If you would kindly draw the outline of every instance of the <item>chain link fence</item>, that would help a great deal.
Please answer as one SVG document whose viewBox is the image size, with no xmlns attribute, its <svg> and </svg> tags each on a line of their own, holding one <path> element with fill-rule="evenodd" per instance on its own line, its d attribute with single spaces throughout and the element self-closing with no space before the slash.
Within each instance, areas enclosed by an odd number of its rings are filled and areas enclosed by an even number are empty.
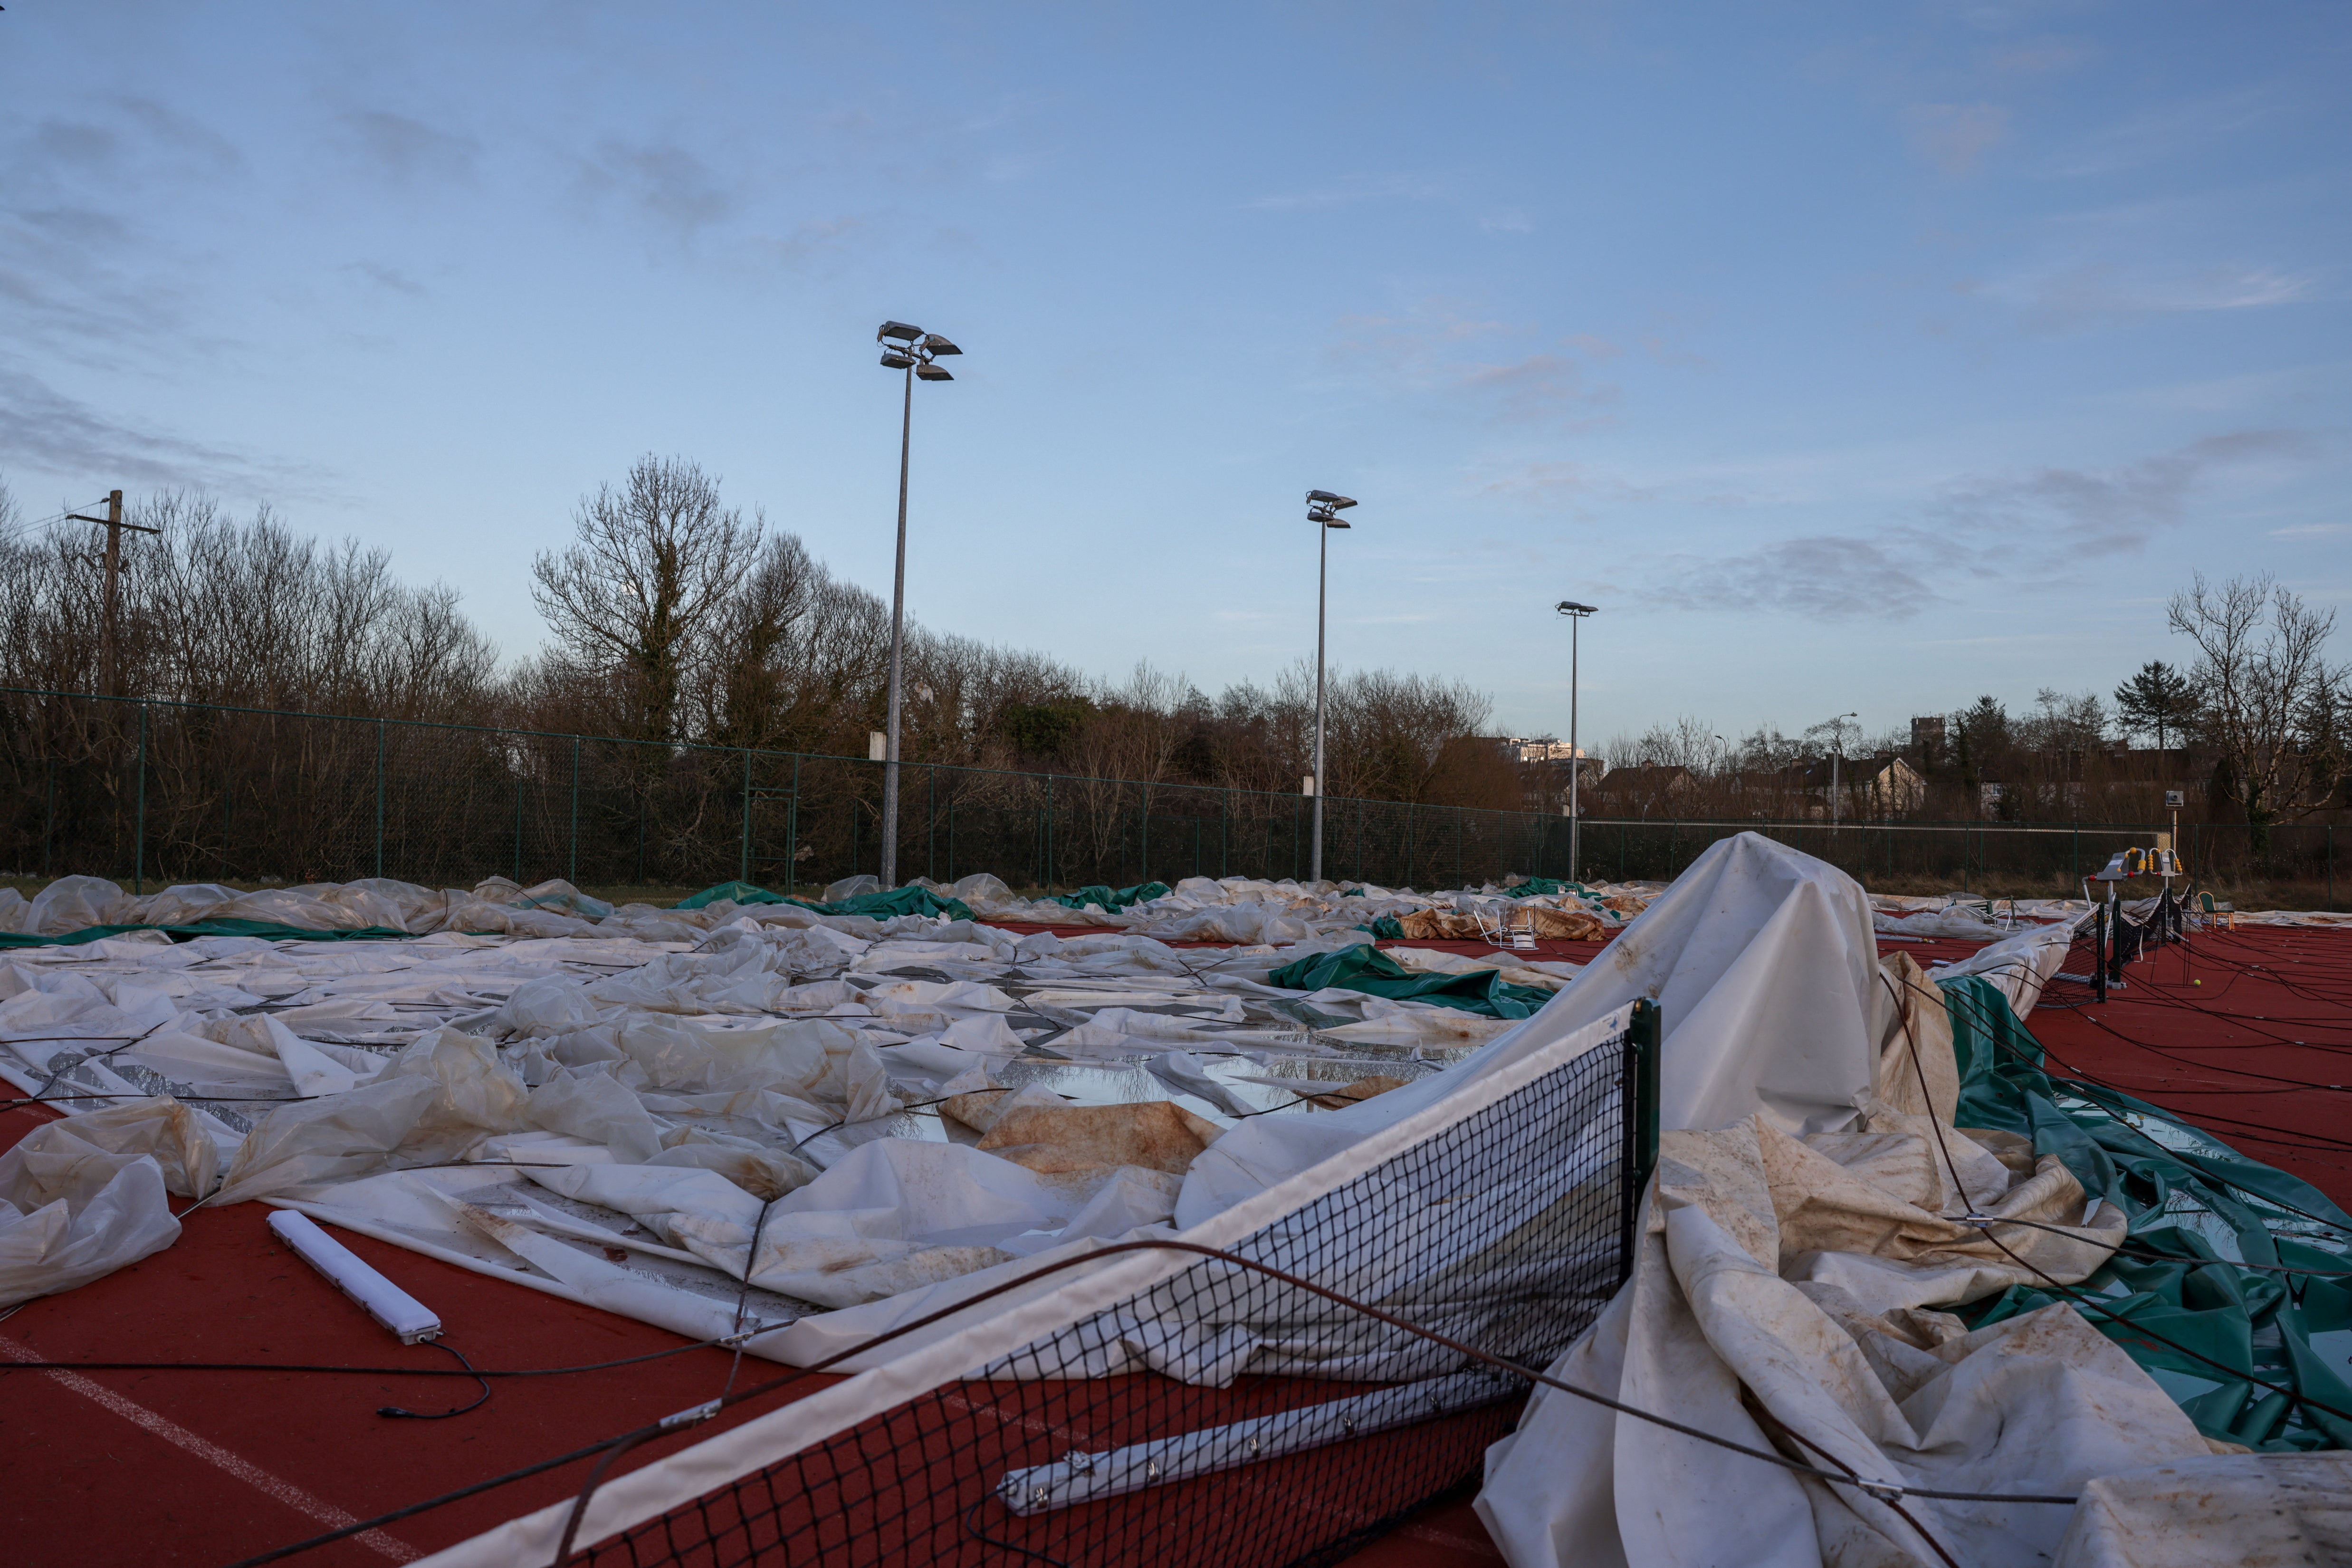
<svg viewBox="0 0 2352 1568">
<path fill-rule="evenodd" d="M 503 874 L 524 885 L 558 876 L 584 888 L 698 888 L 736 878 L 776 889 L 812 888 L 877 868 L 883 763 L 850 758 L 0 688 L 0 875 L 102 875 L 133 887 L 184 881 L 300 883 L 381 877 L 447 887 Z M 1525 876 L 1671 880 L 1713 841 L 1744 830 L 1767 833 L 1885 890 L 2064 891 L 2127 844 L 2145 845 L 2162 824 L 1609 820 L 1393 802 L 1336 798 L 1325 801 L 1325 874 L 1394 887 L 1454 888 Z M 1280 793 L 904 763 L 899 828 L 901 874 L 944 882 L 983 870 L 1023 889 L 1228 876 L 1304 879 L 1312 862 L 1312 800 Z M 2326 909 L 2336 904 L 2333 826 L 2182 824 L 2180 847 L 2204 884 L 2291 886 Z"/>
</svg>

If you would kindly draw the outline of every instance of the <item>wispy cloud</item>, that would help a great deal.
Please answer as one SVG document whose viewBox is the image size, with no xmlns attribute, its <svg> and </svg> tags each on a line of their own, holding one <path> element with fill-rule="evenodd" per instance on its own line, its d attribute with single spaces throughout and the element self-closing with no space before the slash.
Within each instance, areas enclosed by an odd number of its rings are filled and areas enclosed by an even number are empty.
<svg viewBox="0 0 2352 1568">
<path fill-rule="evenodd" d="M 2266 536 L 2273 539 L 2285 540 L 2338 536 L 2352 532 L 2352 523 L 2317 523 L 2294 526 L 2269 531 Z"/>
<path fill-rule="evenodd" d="M 159 430 L 141 428 L 103 413 L 25 371 L 0 365 L 0 465 L 152 485 L 236 489 L 265 488 L 276 495 L 320 493 L 320 473 Z"/>
<path fill-rule="evenodd" d="M 1588 423 L 1619 400 L 1618 386 L 1595 377 L 1592 366 L 1622 352 L 1609 340 L 1588 334 L 1553 336 L 1458 309 L 1444 301 L 1427 301 L 1395 312 L 1343 318 L 1338 324 L 1339 337 L 1328 352 L 1331 360 L 1352 374 L 1379 378 L 1412 391 L 1454 398 L 1493 418 Z"/>
<path fill-rule="evenodd" d="M 482 148 L 473 137 L 436 126 L 409 116 L 375 109 L 346 113 L 342 121 L 359 155 L 381 175 L 398 184 L 439 184 L 472 180 Z"/>
<path fill-rule="evenodd" d="M 1423 175 L 1391 174 L 1381 176 L 1355 176 L 1320 189 L 1261 195 L 1244 204 L 1247 209 L 1271 211 L 1307 210 L 1384 200 L 1428 200 L 1446 194 L 1443 184 Z"/>
<path fill-rule="evenodd" d="M 2021 474 L 1972 477 L 1948 484 L 1926 510 L 1930 526 L 1960 537 L 2031 536 L 2042 551 L 2079 557 L 2140 550 L 2154 533 L 2181 522 L 2194 489 L 2218 468 L 2268 458 L 2300 458 L 2312 449 L 2308 437 L 2289 430 L 2260 429 L 2225 433 L 2196 441 L 2179 448 L 2103 470 L 2049 466 Z"/>
<path fill-rule="evenodd" d="M 1981 173 L 1990 154 L 2008 142 L 2011 136 L 2010 111 L 2005 106 L 1990 102 L 1916 104 L 1905 111 L 1906 136 L 1914 154 L 1950 180 L 1969 179 Z"/>
<path fill-rule="evenodd" d="M 1848 536 L 1813 535 L 1789 539 L 1734 556 L 1677 557 L 1641 596 L 1659 606 L 1700 610 L 1772 610 L 1830 620 L 1905 619 L 1941 599 L 1918 570 L 1922 556 L 1907 549 L 1897 551 L 1874 540 Z"/>
<path fill-rule="evenodd" d="M 366 260 L 360 260 L 344 264 L 344 270 L 357 274 L 384 289 L 412 298 L 425 298 L 428 292 L 425 286 L 399 268 Z"/>
<path fill-rule="evenodd" d="M 720 179 L 698 153 L 673 142 L 631 142 L 607 139 L 582 168 L 581 184 L 590 195 L 618 200 L 686 239 L 734 216 L 740 205 L 738 194 Z"/>
</svg>

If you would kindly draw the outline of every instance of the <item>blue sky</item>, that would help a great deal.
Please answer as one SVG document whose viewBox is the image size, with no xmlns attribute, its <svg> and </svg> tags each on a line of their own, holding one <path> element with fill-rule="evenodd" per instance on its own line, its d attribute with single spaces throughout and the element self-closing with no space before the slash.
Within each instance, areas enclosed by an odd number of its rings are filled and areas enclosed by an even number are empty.
<svg viewBox="0 0 2352 1568">
<path fill-rule="evenodd" d="M 1145 658 L 1213 689 L 1312 652 L 1314 538 L 1298 500 L 1312 486 L 1359 496 L 1358 528 L 1334 538 L 1332 659 L 1463 676 L 1496 693 L 1499 729 L 1565 731 L 1567 642 L 1553 600 L 1599 604 L 1583 644 L 1588 738 L 1692 712 L 1726 732 L 1858 710 L 1874 731 L 1992 692 L 2021 707 L 2039 686 L 2106 690 L 2145 658 L 2176 656 L 2161 605 L 2192 574 L 2267 570 L 2329 606 L 2350 595 L 2352 15 L 2336 4 L 1017 6 L 135 5 L 14 0 L 0 19 L 0 470 L 29 514 L 122 487 L 187 486 L 390 550 L 404 576 L 450 581 L 509 653 L 537 643 L 527 563 L 566 537 L 574 500 L 646 450 L 691 455 L 849 577 L 887 592 L 899 391 L 870 342 L 885 316 L 918 322 L 964 345 L 955 384 L 918 388 L 909 608 L 929 624 L 1117 672 Z"/>
</svg>

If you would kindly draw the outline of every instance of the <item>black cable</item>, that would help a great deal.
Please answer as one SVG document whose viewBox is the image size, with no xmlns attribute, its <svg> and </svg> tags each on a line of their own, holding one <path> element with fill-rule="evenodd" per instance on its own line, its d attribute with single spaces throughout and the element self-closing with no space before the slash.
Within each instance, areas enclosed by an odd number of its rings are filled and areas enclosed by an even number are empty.
<svg viewBox="0 0 2352 1568">
<path fill-rule="evenodd" d="M 963 1515 L 964 1529 L 971 1538 L 986 1545 L 1037 1562 L 1052 1564 L 1054 1568 L 1068 1568 L 1062 1560 L 1009 1541 L 989 1536 L 980 1529 L 976 1521 L 977 1516 L 988 1499 L 984 1497 L 975 1500 Z M 562 1559 L 558 1559 L 558 1568 L 562 1565 Z"/>
<path fill-rule="evenodd" d="M 491 1395 L 491 1384 L 472 1365 L 460 1350 L 445 1341 L 437 1339 L 425 1342 L 453 1355 L 479 1385 L 481 1392 L 471 1403 L 436 1413 L 420 1413 L 392 1405 L 379 1407 L 377 1415 L 386 1417 L 433 1420 L 445 1419 L 468 1413 L 488 1401 Z"/>
<path fill-rule="evenodd" d="M 377 1376 L 507 1378 L 530 1378 L 571 1375 L 631 1366 L 700 1350 L 727 1346 L 735 1336 L 705 1340 L 611 1361 L 562 1367 L 517 1369 L 412 1367 L 329 1365 L 324 1364 L 166 1362 L 60 1361 L 21 1362 L 0 1358 L 0 1374 L 15 1371 L 100 1371 L 274 1373 Z M 745 1338 L 756 1338 L 771 1330 L 755 1330 Z"/>
</svg>

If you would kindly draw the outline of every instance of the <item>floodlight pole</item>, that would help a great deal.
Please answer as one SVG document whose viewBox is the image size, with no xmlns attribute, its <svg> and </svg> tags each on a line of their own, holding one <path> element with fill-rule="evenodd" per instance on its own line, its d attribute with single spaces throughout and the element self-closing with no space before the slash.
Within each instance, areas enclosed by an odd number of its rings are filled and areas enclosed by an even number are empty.
<svg viewBox="0 0 2352 1568">
<path fill-rule="evenodd" d="M 1313 771 L 1315 786 L 1312 812 L 1312 849 L 1310 858 L 1310 881 L 1323 880 L 1324 798 L 1326 792 L 1326 616 L 1328 598 L 1328 549 L 1329 526 L 1318 526 L 1318 583 L 1316 718 Z"/>
<path fill-rule="evenodd" d="M 949 381 L 954 377 L 933 362 L 938 356 L 961 354 L 961 351 L 949 340 L 893 320 L 878 328 L 876 341 L 883 344 L 882 365 L 905 372 L 902 408 L 901 468 L 898 493 L 881 817 L 879 880 L 885 889 L 898 887 L 898 842 L 903 660 L 903 606 L 907 551 L 907 513 L 910 450 L 912 383 L 917 379 Z"/>
<path fill-rule="evenodd" d="M 1328 532 L 1352 526 L 1338 514 L 1357 505 L 1355 500 L 1319 489 L 1307 492 L 1307 520 L 1318 525 L 1318 577 L 1316 710 L 1312 786 L 1310 881 L 1323 880 L 1324 796 L 1326 790 L 1326 616 L 1328 602 Z"/>
<path fill-rule="evenodd" d="M 903 608 L 907 543 L 907 511 L 910 453 L 911 395 L 915 366 L 911 362 L 905 368 L 902 412 L 901 468 L 898 502 L 896 552 L 888 678 L 880 853 L 880 883 L 885 891 L 897 887 L 900 731 L 902 709 Z"/>
<path fill-rule="evenodd" d="M 1580 881 L 1580 814 L 1579 796 L 1580 750 L 1578 739 L 1580 671 L 1580 621 L 1596 612 L 1596 607 L 1571 601 L 1562 601 L 1556 605 L 1556 613 L 1571 620 L 1571 678 L 1570 783 L 1568 809 L 1570 819 L 1570 881 Z"/>
</svg>

